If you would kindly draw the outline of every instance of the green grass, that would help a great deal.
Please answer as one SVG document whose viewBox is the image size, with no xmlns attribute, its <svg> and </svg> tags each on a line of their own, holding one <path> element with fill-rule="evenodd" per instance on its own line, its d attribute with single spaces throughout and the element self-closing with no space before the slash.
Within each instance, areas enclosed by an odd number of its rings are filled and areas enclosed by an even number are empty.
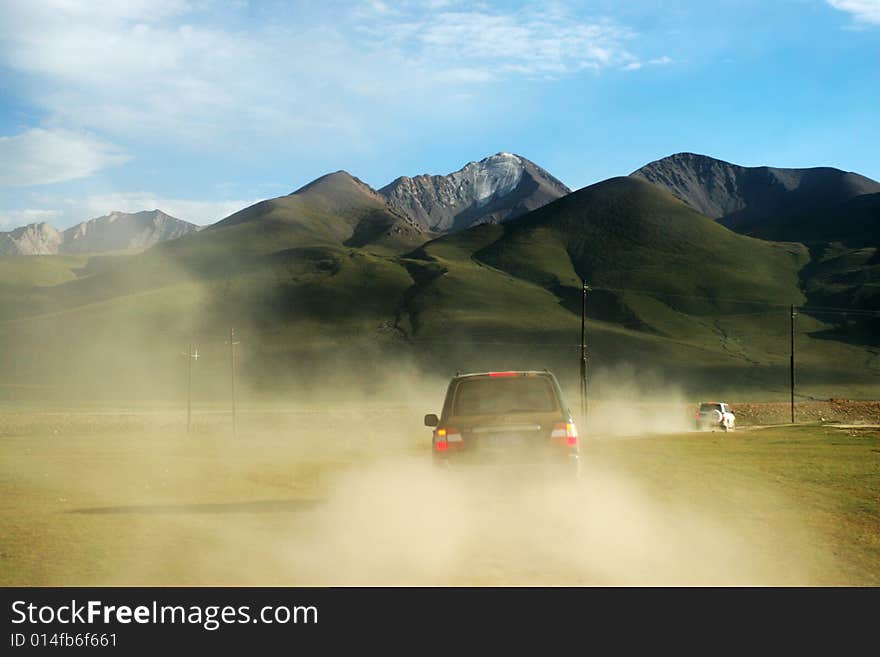
<svg viewBox="0 0 880 657">
<path fill-rule="evenodd" d="M 0 321 L 13 316 L 17 313 L 35 313 L 41 310 L 49 297 L 48 289 L 75 280 L 87 263 L 88 258 L 84 256 L 59 256 L 0 256 Z"/>
<path fill-rule="evenodd" d="M 808 581 L 787 583 L 798 584 L 877 586 L 880 582 L 880 434 L 877 430 L 841 430 L 825 425 L 768 429 L 727 435 L 718 433 L 671 436 L 631 442 L 604 441 L 589 446 L 588 455 L 596 468 L 610 467 L 642 482 L 650 495 L 669 500 L 686 501 L 699 511 L 722 516 L 734 531 L 750 532 L 757 544 L 780 560 L 780 578 L 799 569 L 813 573 Z"/>
<path fill-rule="evenodd" d="M 75 279 L 77 275 L 76 270 L 85 266 L 88 260 L 88 256 L 55 256 L 6 256 L 0 257 L 0 279 L 6 285 L 18 287 L 42 287 L 60 284 Z"/>
<path fill-rule="evenodd" d="M 806 291 L 811 305 L 827 306 L 839 308 L 877 309 L 880 305 L 880 258 L 877 247 L 851 248 L 836 243 L 812 246 L 813 258 L 810 264 L 802 272 Z M 876 334 L 876 323 L 864 326 Z"/>
</svg>

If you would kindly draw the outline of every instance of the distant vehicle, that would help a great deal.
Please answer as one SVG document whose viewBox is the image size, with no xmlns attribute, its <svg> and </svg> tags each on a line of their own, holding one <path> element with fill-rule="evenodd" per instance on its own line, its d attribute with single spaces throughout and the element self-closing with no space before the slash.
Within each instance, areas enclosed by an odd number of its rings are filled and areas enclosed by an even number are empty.
<svg viewBox="0 0 880 657">
<path fill-rule="evenodd" d="M 717 402 L 703 402 L 700 406 L 695 418 L 696 429 L 701 430 L 712 429 L 710 430 L 720 429 L 724 431 L 731 431 L 735 430 L 735 416 L 728 404 Z"/>
<path fill-rule="evenodd" d="M 468 464 L 515 464 L 553 467 L 573 478 L 580 475 L 579 439 L 577 430 L 556 378 L 549 371 L 504 371 L 455 375 L 449 384 L 441 415 L 429 414 L 424 417 L 425 426 L 433 427 L 432 451 L 434 463 L 441 466 L 456 466 Z"/>
</svg>

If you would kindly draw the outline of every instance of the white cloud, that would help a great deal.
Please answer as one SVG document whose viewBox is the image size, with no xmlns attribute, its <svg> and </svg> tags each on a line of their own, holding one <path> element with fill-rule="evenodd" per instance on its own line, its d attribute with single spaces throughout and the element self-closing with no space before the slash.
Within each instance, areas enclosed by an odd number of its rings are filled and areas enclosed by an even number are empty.
<svg viewBox="0 0 880 657">
<path fill-rule="evenodd" d="M 317 159 L 337 151 L 357 155 L 394 141 L 399 133 L 454 131 L 508 111 L 513 94 L 523 90 L 504 83 L 640 67 L 653 61 L 636 55 L 638 34 L 608 18 L 577 16 L 557 3 L 492 6 L 460 0 L 377 1 L 358 4 L 319 3 L 273 3 L 256 12 L 208 0 L 44 0 L 40 2 L 0 3 L 0 66 L 15 73 L 9 87 L 29 113 L 41 116 L 40 126 L 15 137 L 0 138 L 0 186 L 43 184 L 81 178 L 130 158 L 114 144 L 123 144 L 128 153 L 150 152 L 137 163 L 156 162 L 167 152 L 169 176 L 184 168 L 175 157 L 196 163 L 200 157 L 252 167 L 254 162 Z M 48 213 L 62 227 L 115 210 L 130 211 L 157 208 L 195 223 L 211 223 L 252 201 L 199 201 L 143 192 L 94 195 L 102 186 L 83 191 L 80 199 L 20 197 L 6 204 Z M 205 199 L 210 192 L 192 192 Z"/>
<path fill-rule="evenodd" d="M 253 144 L 256 138 L 275 144 L 288 142 L 303 150 L 342 146 L 351 152 L 383 122 L 394 125 L 396 117 L 418 116 L 427 122 L 472 111 L 451 99 L 515 77 L 560 77 L 586 70 L 623 69 L 638 59 L 626 47 L 636 39 L 633 31 L 610 20 L 578 18 L 555 4 L 531 5 L 519 10 L 453 2 L 398 3 L 382 2 L 328 8 L 292 6 L 282 18 L 243 21 L 229 9 L 208 12 L 185 2 L 89 2 L 85 0 L 55 0 L 41 3 L 14 3 L 0 11 L 0 54 L 4 64 L 28 77 L 27 100 L 47 113 L 52 124 L 99 131 L 119 141 L 142 140 L 211 150 Z"/>
<path fill-rule="evenodd" d="M 445 67 L 476 67 L 504 75 L 552 76 L 571 74 L 584 69 L 624 68 L 636 58 L 624 46 L 636 35 L 630 30 L 608 19 L 580 20 L 557 6 L 547 7 L 539 6 L 517 11 L 501 11 L 486 9 L 426 12 L 404 17 L 377 15 L 374 22 L 361 26 L 361 30 L 374 38 L 380 48 L 395 48 L 412 54 L 414 60 L 426 65 Z"/>
<path fill-rule="evenodd" d="M 880 24 L 880 0 L 828 0 L 828 4 L 834 8 L 852 14 L 856 21 L 867 23 Z"/>
<path fill-rule="evenodd" d="M 673 63 L 673 59 L 665 55 L 660 57 L 651 59 L 646 62 L 637 60 L 632 61 L 623 66 L 623 70 L 630 71 L 639 70 L 647 66 L 665 66 Z"/>
<path fill-rule="evenodd" d="M 86 177 L 103 168 L 127 161 L 131 158 L 114 145 L 90 135 L 66 130 L 33 129 L 13 137 L 0 137 L 0 187 L 10 187 L 40 185 Z"/>
</svg>

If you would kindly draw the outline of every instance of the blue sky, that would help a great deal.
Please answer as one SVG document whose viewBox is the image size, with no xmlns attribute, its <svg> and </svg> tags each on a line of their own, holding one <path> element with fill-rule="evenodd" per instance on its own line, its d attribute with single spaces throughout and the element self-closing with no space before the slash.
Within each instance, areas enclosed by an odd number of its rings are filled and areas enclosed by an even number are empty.
<svg viewBox="0 0 880 657">
<path fill-rule="evenodd" d="M 11 0 L 0 4 L 0 231 L 43 220 L 61 228 L 115 210 L 160 209 L 196 223 L 210 223 L 257 200 L 282 195 L 327 172 L 344 169 L 377 188 L 402 175 L 450 172 L 497 151 L 515 152 L 532 159 L 573 188 L 629 172 L 650 161 L 681 150 L 699 152 L 744 165 L 833 166 L 880 178 L 880 0 L 652 0 L 530 3 L 433 0 L 350 2 L 214 2 L 210 0 Z"/>
</svg>

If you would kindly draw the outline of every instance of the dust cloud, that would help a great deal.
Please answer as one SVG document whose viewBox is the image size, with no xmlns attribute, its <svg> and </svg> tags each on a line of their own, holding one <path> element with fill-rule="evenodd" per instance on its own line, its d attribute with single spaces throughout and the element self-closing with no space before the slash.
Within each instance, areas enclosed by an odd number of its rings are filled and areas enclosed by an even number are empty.
<svg viewBox="0 0 880 657">
<path fill-rule="evenodd" d="M 23 437 L 5 441 L 3 471 L 14 474 L 17 495 L 31 491 L 28 503 L 17 502 L 19 532 L 31 535 L 27 545 L 3 547 L 13 557 L 17 548 L 41 558 L 14 576 L 12 583 L 70 585 L 562 585 L 715 585 L 800 584 L 815 581 L 812 565 L 791 556 L 805 538 L 794 520 L 790 540 L 760 526 L 732 521 L 726 491 L 708 488 L 700 502 L 652 486 L 598 453 L 596 444 L 613 444 L 613 436 L 583 442 L 583 478 L 572 482 L 535 470 L 488 466 L 445 470 L 431 465 L 430 430 L 422 426 L 422 414 L 439 410 L 447 380 L 425 380 L 414 370 L 399 369 L 369 391 L 345 390 L 345 404 L 334 405 L 327 390 L 298 391 L 299 406 L 282 406 L 267 402 L 242 409 L 238 437 L 228 433 L 228 416 L 215 413 L 200 414 L 197 432 L 114 429 L 110 434 L 76 428 L 45 439 Z M 398 403 L 377 403 L 375 394 Z M 636 385 L 632 395 L 645 399 Z"/>
<path fill-rule="evenodd" d="M 593 376 L 589 390 L 587 431 L 590 436 L 638 436 L 667 433 L 680 433 L 690 430 L 693 426 L 694 405 L 679 386 L 660 374 L 627 364 L 621 364 L 613 368 L 604 368 Z M 572 398 L 573 408 L 580 400 Z"/>
<path fill-rule="evenodd" d="M 356 324 L 343 307 L 328 315 L 316 274 L 288 261 L 267 269 L 256 254 L 235 256 L 224 249 L 187 252 L 185 238 L 128 260 L 94 259 L 76 282 L 39 292 L 21 314 L 0 323 L 0 522 L 0 552 L 11 567 L 0 572 L 0 584 L 41 585 L 521 585 L 803 584 L 816 581 L 812 561 L 791 558 L 812 539 L 794 515 L 782 522 L 736 517 L 730 491 L 705 482 L 698 500 L 655 484 L 664 473 L 628 469 L 595 444 L 688 431 L 693 408 L 677 383 L 636 365 L 590 371 L 589 421 L 578 419 L 577 352 L 534 345 L 482 347 L 463 338 L 457 346 L 410 344 L 394 330 L 376 333 L 382 311 Z M 430 431 L 422 425 L 423 414 L 440 412 L 449 377 L 457 370 L 544 369 L 557 372 L 584 439 L 582 480 L 565 482 L 539 473 L 492 468 L 440 471 L 430 464 Z M 762 489 L 736 499 L 787 509 L 796 505 Z M 230 422 L 234 354 L 237 432 Z M 186 402 L 192 390 L 192 431 L 185 431 Z M 309 289 L 309 304 L 297 303 L 297 285 Z M 197 363 L 187 359 L 190 344 L 200 352 Z M 237 346 L 230 345 L 229 328 L 235 326 Z"/>
<path fill-rule="evenodd" d="M 726 508 L 658 496 L 633 475 L 592 459 L 589 441 L 683 431 L 689 428 L 686 399 L 670 381 L 627 367 L 592 373 L 588 422 L 580 428 L 585 439 L 583 480 L 563 481 L 538 473 L 493 468 L 441 471 L 430 462 L 430 431 L 421 424 L 424 413 L 439 413 L 451 373 L 404 352 L 369 351 L 360 343 L 314 360 L 256 327 L 241 326 L 237 382 L 238 432 L 230 429 L 229 345 L 224 341 L 219 311 L 199 314 L 198 307 L 216 307 L 215 290 L 196 288 L 166 304 L 167 322 L 142 323 L 125 308 L 95 305 L 93 313 L 103 313 L 100 333 L 90 333 L 94 318 L 84 316 L 62 328 L 44 321 L 11 362 L 25 381 L 41 381 L 43 366 L 51 360 L 61 382 L 49 392 L 35 387 L 29 411 L 23 405 L 3 418 L 2 471 L 15 495 L 2 513 L 3 551 L 16 565 L 6 583 L 56 585 L 646 585 L 800 583 L 811 581 L 811 571 L 788 561 L 781 577 L 778 560 L 751 526 L 746 532 L 727 522 Z M 193 426 L 188 436 L 184 429 L 187 370 L 185 353 L 190 335 L 212 336 L 197 343 L 202 357 L 193 370 Z M 577 414 L 577 386 L 561 377 L 571 409 Z M 527 368 L 508 356 L 493 369 Z M 193 321 L 181 329 L 172 316 L 185 310 Z M 263 334 L 260 353 L 248 340 Z"/>
<path fill-rule="evenodd" d="M 771 565 L 753 552 L 747 540 L 726 528 L 720 520 L 680 506 L 670 506 L 647 496 L 637 486 L 613 474 L 590 472 L 582 483 L 563 482 L 511 472 L 428 473 L 426 464 L 401 462 L 366 468 L 336 481 L 308 539 L 276 547 L 289 557 L 288 566 L 306 570 L 309 583 L 372 585 L 743 585 L 779 580 Z"/>
</svg>

